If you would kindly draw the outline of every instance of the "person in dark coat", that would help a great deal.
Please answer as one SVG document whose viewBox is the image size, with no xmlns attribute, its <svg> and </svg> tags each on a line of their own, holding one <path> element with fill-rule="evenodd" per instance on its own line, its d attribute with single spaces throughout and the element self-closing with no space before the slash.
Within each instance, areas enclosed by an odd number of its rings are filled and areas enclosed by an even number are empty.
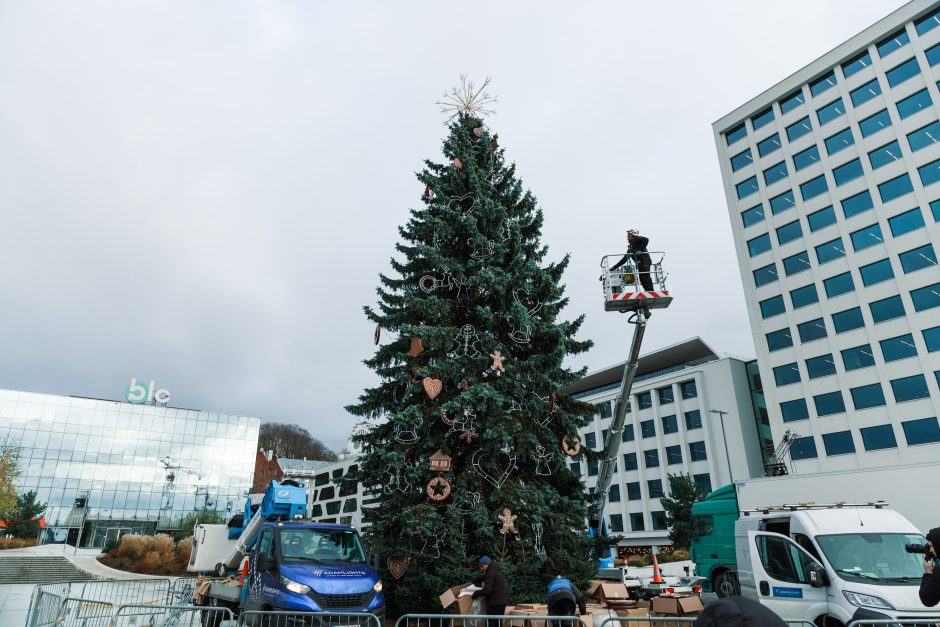
<svg viewBox="0 0 940 627">
<path fill-rule="evenodd" d="M 548 616 L 563 616 L 567 617 L 574 616 L 576 604 L 582 615 L 586 615 L 586 597 L 566 578 L 558 576 L 548 585 L 547 592 Z M 553 621 L 552 626 L 559 627 L 566 625 L 571 625 L 571 621 Z"/>
<path fill-rule="evenodd" d="M 482 556 L 479 562 L 480 568 L 484 573 L 482 589 L 473 592 L 472 598 L 485 597 L 487 601 L 487 616 L 500 616 L 504 614 L 508 600 L 506 590 L 505 580 L 497 562 L 486 556 Z M 488 627 L 500 627 L 500 619 L 488 619 Z"/>
<path fill-rule="evenodd" d="M 768 608 L 753 600 L 739 596 L 728 596 L 708 605 L 696 619 L 692 627 L 786 627 L 786 623 L 781 618 Z"/>
<path fill-rule="evenodd" d="M 638 232 L 632 230 L 627 233 L 628 245 L 628 253 L 609 270 L 613 271 L 621 267 L 631 258 L 636 265 L 639 279 L 644 291 L 653 291 L 653 281 L 650 273 L 651 265 L 651 259 L 647 249 L 649 239 L 638 234 Z"/>
<path fill-rule="evenodd" d="M 936 571 L 937 547 L 940 546 L 940 527 L 929 530 L 927 534 L 928 543 L 933 551 L 933 555 L 925 555 L 925 574 L 923 575 L 919 591 L 920 600 L 925 606 L 932 607 L 937 605 L 940 600 L 940 570 Z"/>
</svg>

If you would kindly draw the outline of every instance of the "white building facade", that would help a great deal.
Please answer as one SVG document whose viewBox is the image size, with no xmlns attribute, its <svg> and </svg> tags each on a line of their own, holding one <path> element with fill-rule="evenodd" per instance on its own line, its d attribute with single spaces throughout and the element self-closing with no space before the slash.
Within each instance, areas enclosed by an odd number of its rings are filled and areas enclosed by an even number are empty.
<svg viewBox="0 0 940 627">
<path fill-rule="evenodd" d="M 669 494 L 668 474 L 691 474 L 701 491 L 706 493 L 729 483 L 763 475 L 763 451 L 772 448 L 754 363 L 718 355 L 700 339 L 696 338 L 641 356 L 632 393 L 627 418 L 605 512 L 610 531 L 624 536 L 623 546 L 669 545 L 664 512 L 658 497 Z M 576 399 L 598 406 L 593 422 L 580 432 L 582 444 L 593 450 L 603 450 L 623 372 L 623 363 L 589 375 L 565 390 Z M 598 468 L 595 462 L 573 461 L 569 467 L 584 479 L 586 486 L 592 493 L 596 486 Z"/>
<path fill-rule="evenodd" d="M 914 0 L 716 122 L 713 127 L 772 433 L 777 441 L 788 428 L 801 436 L 792 446 L 793 473 L 839 470 L 936 460 L 940 453 L 940 386 L 940 275 L 936 254 L 940 236 L 940 88 L 940 2 Z"/>
</svg>

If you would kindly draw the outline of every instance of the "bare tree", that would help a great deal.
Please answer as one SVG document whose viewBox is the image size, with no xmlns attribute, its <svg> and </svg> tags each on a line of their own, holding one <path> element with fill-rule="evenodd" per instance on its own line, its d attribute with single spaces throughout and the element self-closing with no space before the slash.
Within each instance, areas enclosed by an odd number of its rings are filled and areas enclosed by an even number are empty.
<svg viewBox="0 0 940 627">
<path fill-rule="evenodd" d="M 287 458 L 305 458 L 309 460 L 326 461 L 335 461 L 338 457 L 319 440 L 311 435 L 307 430 L 295 424 L 275 423 L 265 423 L 260 426 L 259 439 L 259 448 L 263 450 L 273 450 L 276 456 Z"/>
</svg>

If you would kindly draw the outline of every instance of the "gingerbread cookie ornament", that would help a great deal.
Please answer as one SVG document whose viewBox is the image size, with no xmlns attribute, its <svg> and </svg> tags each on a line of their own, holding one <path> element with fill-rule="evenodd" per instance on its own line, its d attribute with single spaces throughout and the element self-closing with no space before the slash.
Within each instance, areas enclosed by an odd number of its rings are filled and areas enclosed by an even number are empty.
<svg viewBox="0 0 940 627">
<path fill-rule="evenodd" d="M 494 350 L 490 355 L 493 361 L 492 365 L 481 374 L 485 378 L 492 377 L 497 378 L 501 376 L 505 373 L 504 363 L 506 359 L 502 354 L 500 350 Z"/>
<path fill-rule="evenodd" d="M 501 530 L 499 530 L 502 535 L 506 535 L 508 533 L 519 534 L 515 524 L 517 516 L 512 514 L 511 510 L 508 508 L 504 508 L 502 515 L 499 515 L 498 518 L 502 524 Z"/>
</svg>

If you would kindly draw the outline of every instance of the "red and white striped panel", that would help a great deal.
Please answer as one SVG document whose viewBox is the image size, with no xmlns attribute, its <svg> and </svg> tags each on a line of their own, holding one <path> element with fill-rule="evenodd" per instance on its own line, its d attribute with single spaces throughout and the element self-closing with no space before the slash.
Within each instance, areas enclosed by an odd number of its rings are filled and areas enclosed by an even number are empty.
<svg viewBox="0 0 940 627">
<path fill-rule="evenodd" d="M 669 291 L 651 291 L 647 292 L 625 292 L 617 294 L 612 294 L 612 300 L 640 300 L 644 299 L 668 297 L 670 296 Z"/>
</svg>

